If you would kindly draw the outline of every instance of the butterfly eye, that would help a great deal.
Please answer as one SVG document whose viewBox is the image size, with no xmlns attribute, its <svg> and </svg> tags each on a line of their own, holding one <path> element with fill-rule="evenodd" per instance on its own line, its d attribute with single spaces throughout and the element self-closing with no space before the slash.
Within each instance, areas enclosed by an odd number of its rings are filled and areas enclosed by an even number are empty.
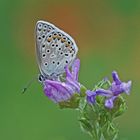
<svg viewBox="0 0 140 140">
<path fill-rule="evenodd" d="M 57 62 L 57 65 L 61 64 L 59 63 L 61 62 Z"/>
<path fill-rule="evenodd" d="M 51 62 L 54 64 L 55 64 L 55 61 Z"/>
<path fill-rule="evenodd" d="M 45 80 L 45 77 L 44 76 L 40 74 L 38 77 L 39 82 L 41 82 Z"/>
<path fill-rule="evenodd" d="M 56 47 L 58 47 L 58 44 L 56 44 Z"/>
</svg>

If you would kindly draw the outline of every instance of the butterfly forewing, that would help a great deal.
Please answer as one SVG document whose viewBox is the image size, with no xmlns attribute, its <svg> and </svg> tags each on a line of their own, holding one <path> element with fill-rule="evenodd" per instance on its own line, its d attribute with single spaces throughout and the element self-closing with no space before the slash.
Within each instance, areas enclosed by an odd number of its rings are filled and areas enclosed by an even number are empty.
<svg viewBox="0 0 140 140">
<path fill-rule="evenodd" d="M 75 58 L 77 53 L 78 49 L 75 42 L 72 38 L 72 37 L 68 35 L 68 34 L 56 27 L 52 24 L 44 21 L 38 21 L 36 25 L 36 47 L 38 63 L 41 74 L 45 77 L 52 79 L 64 73 L 64 69 L 66 65 L 72 66 L 71 65 Z"/>
</svg>

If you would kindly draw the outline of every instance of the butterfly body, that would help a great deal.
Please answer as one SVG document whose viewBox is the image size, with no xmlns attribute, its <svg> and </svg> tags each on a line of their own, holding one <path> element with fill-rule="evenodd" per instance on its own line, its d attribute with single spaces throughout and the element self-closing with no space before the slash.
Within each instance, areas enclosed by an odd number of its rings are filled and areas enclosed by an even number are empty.
<svg viewBox="0 0 140 140">
<path fill-rule="evenodd" d="M 42 21 L 38 21 L 36 25 L 36 48 L 37 58 L 39 69 L 42 76 L 48 79 L 55 79 L 60 75 L 64 73 L 65 69 L 64 69 L 66 65 L 67 65 L 71 66 L 73 62 L 76 57 L 77 51 L 78 53 L 78 48 L 75 42 L 72 37 L 52 24 L 48 22 Z"/>
</svg>

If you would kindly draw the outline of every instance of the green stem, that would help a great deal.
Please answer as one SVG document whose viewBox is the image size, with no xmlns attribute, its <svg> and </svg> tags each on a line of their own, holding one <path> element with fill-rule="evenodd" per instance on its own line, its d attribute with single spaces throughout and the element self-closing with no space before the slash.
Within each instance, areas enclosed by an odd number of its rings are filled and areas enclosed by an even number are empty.
<svg viewBox="0 0 140 140">
<path fill-rule="evenodd" d="M 84 104 L 86 105 L 82 108 L 79 108 L 80 114 L 80 123 L 84 131 L 88 133 L 94 140 L 115 140 L 118 132 L 118 130 L 115 125 L 114 126 L 112 115 L 111 117 L 110 113 L 106 112 L 105 108 L 104 108 L 100 110 L 99 111 L 99 107 L 98 104 L 93 106 L 93 105 Z"/>
</svg>

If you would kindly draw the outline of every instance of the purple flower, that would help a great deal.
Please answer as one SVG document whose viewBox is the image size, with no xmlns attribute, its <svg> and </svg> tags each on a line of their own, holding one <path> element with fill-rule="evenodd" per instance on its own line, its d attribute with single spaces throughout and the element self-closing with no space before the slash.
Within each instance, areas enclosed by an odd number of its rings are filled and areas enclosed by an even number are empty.
<svg viewBox="0 0 140 140">
<path fill-rule="evenodd" d="M 80 83 L 78 81 L 78 76 L 80 65 L 80 60 L 78 59 L 76 59 L 73 64 L 71 70 L 72 71 L 70 71 L 67 65 L 65 69 L 66 74 L 66 78 L 64 82 L 51 80 L 45 80 L 44 83 L 44 90 L 46 97 L 47 95 L 49 99 L 50 99 L 56 103 L 57 103 L 69 100 L 75 92 L 76 93 L 80 93 Z"/>
<path fill-rule="evenodd" d="M 95 103 L 95 99 L 97 95 L 96 91 L 92 91 L 88 90 L 86 91 L 87 97 L 87 102 L 91 104 Z"/>
<path fill-rule="evenodd" d="M 129 81 L 127 83 L 125 82 L 121 82 L 121 80 L 120 80 L 118 75 L 116 71 L 113 71 L 112 74 L 113 81 L 111 85 L 107 90 L 100 88 L 94 91 L 90 91 L 89 89 L 86 93 L 87 95 L 87 100 L 88 102 L 93 104 L 94 102 L 95 104 L 95 99 L 97 95 L 105 96 L 106 98 L 105 102 L 105 106 L 108 108 L 113 108 L 114 104 L 113 103 L 114 101 L 120 94 L 125 93 L 128 95 L 129 95 L 131 87 L 131 83 L 133 82 Z"/>
</svg>

